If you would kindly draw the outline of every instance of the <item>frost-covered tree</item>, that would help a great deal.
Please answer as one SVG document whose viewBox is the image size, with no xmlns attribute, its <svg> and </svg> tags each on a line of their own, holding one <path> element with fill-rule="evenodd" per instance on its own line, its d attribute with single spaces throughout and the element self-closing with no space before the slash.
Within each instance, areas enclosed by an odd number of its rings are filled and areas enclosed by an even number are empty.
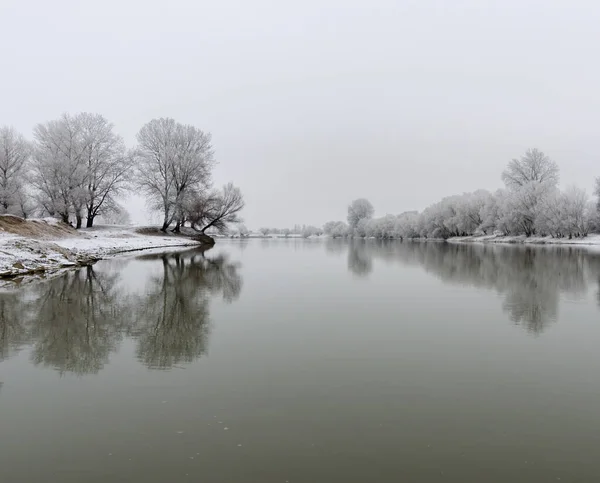
<svg viewBox="0 0 600 483">
<path fill-rule="evenodd" d="M 326 222 L 323 226 L 323 230 L 324 234 L 329 235 L 327 236 L 332 236 L 334 229 L 338 222 L 332 221 L 328 221 L 330 222 Z"/>
<path fill-rule="evenodd" d="M 6 214 L 27 215 L 25 207 L 26 199 L 26 179 L 29 166 L 31 151 L 31 147 L 24 137 L 13 128 L 9 127 L 0 127 L 0 214 Z"/>
<path fill-rule="evenodd" d="M 96 219 L 98 223 L 114 225 L 131 225 L 131 218 L 130 214 L 126 208 L 120 204 L 114 203 L 110 210 L 106 210 L 100 215 Z"/>
<path fill-rule="evenodd" d="M 594 210 L 585 193 L 573 187 L 562 194 L 558 189 L 559 174 L 557 164 L 537 149 L 532 149 L 519 159 L 511 161 L 501 176 L 507 187 L 493 193 L 483 190 L 446 197 L 428 207 L 422 213 L 408 212 L 398 216 L 388 215 L 373 220 L 373 209 L 370 203 L 363 199 L 355 200 L 348 209 L 349 227 L 338 222 L 329 222 L 324 225 L 324 232 L 332 237 L 348 235 L 363 237 L 409 239 L 420 237 L 434 239 L 483 234 L 523 235 L 584 236 L 593 229 L 600 229 L 600 177 L 597 181 L 595 193 L 599 198 L 598 210 Z"/>
<path fill-rule="evenodd" d="M 36 212 L 35 196 L 32 193 L 31 184 L 26 182 L 19 190 L 14 198 L 15 202 L 12 209 L 10 209 L 10 213 L 21 217 L 25 219 Z"/>
<path fill-rule="evenodd" d="M 596 203 L 596 207 L 599 214 L 600 214 L 600 177 L 599 177 L 595 179 L 594 194 L 597 198 Z"/>
<path fill-rule="evenodd" d="M 417 211 L 403 213 L 398 216 L 394 225 L 394 238 L 403 239 L 419 238 L 419 227 L 418 227 L 420 216 Z"/>
<path fill-rule="evenodd" d="M 190 222 L 193 228 L 204 234 L 209 228 L 224 233 L 229 225 L 239 223 L 243 220 L 239 217 L 239 213 L 243 208 L 245 203 L 240 189 L 229 183 L 223 187 L 221 191 L 214 191 L 205 195 L 198 193 L 191 198 L 191 203 L 183 208 L 183 215 L 186 220 Z"/>
<path fill-rule="evenodd" d="M 571 187 L 564 192 L 554 191 L 543 199 L 539 206 L 539 213 L 536 221 L 538 232 L 542 234 L 549 234 L 556 237 L 562 237 L 567 236 L 570 238 L 587 236 L 594 221 L 595 217 L 595 211 L 593 203 L 590 203 L 588 195 L 585 191 L 575 187 Z"/>
<path fill-rule="evenodd" d="M 81 227 L 83 199 L 83 186 L 86 175 L 85 157 L 86 143 L 84 138 L 82 125 L 77 116 L 63 114 L 60 118 L 37 125 L 34 129 L 33 172 L 33 183 L 38 192 L 38 201 L 44 211 L 51 215 L 60 217 L 63 222 L 68 223 L 72 211 L 76 211 L 77 227 Z"/>
<path fill-rule="evenodd" d="M 335 226 L 332 232 L 332 235 L 334 238 L 339 237 L 344 237 L 349 235 L 349 228 L 347 224 L 343 222 L 338 222 Z"/>
<path fill-rule="evenodd" d="M 322 230 L 321 229 L 314 226 L 303 226 L 302 231 L 301 233 L 303 238 L 308 238 L 312 236 L 318 236 L 322 234 Z"/>
<path fill-rule="evenodd" d="M 395 238 L 395 229 L 397 220 L 396 216 L 389 214 L 383 217 L 369 220 L 366 224 L 366 236 L 381 239 L 390 239 Z"/>
<path fill-rule="evenodd" d="M 478 229 L 484 234 L 489 234 L 498 229 L 498 220 L 499 216 L 498 211 L 499 209 L 498 202 L 502 195 L 502 191 L 500 190 L 494 194 L 490 194 L 486 198 L 480 210 L 479 217 L 480 215 L 481 223 Z"/>
<path fill-rule="evenodd" d="M 259 232 L 264 236 L 268 236 L 271 231 L 272 230 L 266 227 L 263 227 L 259 229 Z"/>
<path fill-rule="evenodd" d="M 250 232 L 248 228 L 243 223 L 239 223 L 237 227 L 237 231 L 241 239 L 249 236 Z"/>
<path fill-rule="evenodd" d="M 484 208 L 488 205 L 493 197 L 487 190 L 478 190 L 477 191 L 463 195 L 459 212 L 460 220 L 460 224 L 463 230 L 469 234 L 474 234 L 480 231 L 483 223 L 483 219 L 482 214 L 485 213 Z"/>
<path fill-rule="evenodd" d="M 452 231 L 452 224 L 447 222 L 454 216 L 452 202 L 449 198 L 445 198 L 438 202 L 426 208 L 421 215 L 419 224 L 421 236 L 427 238 L 439 238 L 446 239 L 457 234 Z"/>
<path fill-rule="evenodd" d="M 124 191 L 131 172 L 132 164 L 132 156 L 127 154 L 123 139 L 115 133 L 113 124 L 108 122 L 102 115 L 83 113 L 76 118 L 81 124 L 84 149 L 85 178 L 83 184 L 82 194 L 86 212 L 86 224 L 88 228 L 93 226 L 94 220 L 99 214 L 107 213 L 118 208 L 115 198 Z"/>
<path fill-rule="evenodd" d="M 348 225 L 342 221 L 331 221 L 326 223 L 323 227 L 323 233 L 333 238 L 343 237 L 348 235 L 349 229 Z"/>
<path fill-rule="evenodd" d="M 183 206 L 190 201 L 189 194 L 195 191 L 195 196 L 201 195 L 209 186 L 212 167 L 214 166 L 214 158 L 210 135 L 193 126 L 180 124 L 169 118 L 154 119 L 142 127 L 137 136 L 138 146 L 135 152 L 137 184 L 149 199 L 152 207 L 163 212 L 162 230 L 166 231 L 174 220 L 178 219 L 177 230 L 183 218 Z"/>
<path fill-rule="evenodd" d="M 507 190 L 499 190 L 496 194 L 496 214 L 495 229 L 503 235 L 520 234 L 521 230 L 517 216 L 517 211 L 514 205 L 514 193 Z"/>
<path fill-rule="evenodd" d="M 429 207 L 418 217 L 418 221 L 413 221 L 414 231 L 420 233 L 420 236 L 430 238 L 441 238 L 445 239 L 454 236 L 467 236 L 482 232 L 484 221 L 483 215 L 486 215 L 485 207 L 491 203 L 492 195 L 483 189 L 472 193 L 447 197 Z"/>
<path fill-rule="evenodd" d="M 107 213 L 116 206 L 115 197 L 123 191 L 131 165 L 130 159 L 127 155 L 122 138 L 114 132 L 114 126 L 99 114 L 80 113 L 75 115 L 64 114 L 58 119 L 37 125 L 34 131 L 33 169 L 33 183 L 38 193 L 38 201 L 44 211 L 50 214 L 59 216 L 64 222 L 69 222 L 70 213 L 75 214 L 77 228 L 82 227 L 82 218 L 86 216 L 86 226 L 91 227 L 96 216 L 102 213 Z"/>
<path fill-rule="evenodd" d="M 360 218 L 354 227 L 353 231 L 353 235 L 359 237 L 366 237 L 367 235 L 367 226 L 372 220 L 372 218 Z"/>
<path fill-rule="evenodd" d="M 527 236 L 533 235 L 536 231 L 536 218 L 539 213 L 545 197 L 552 196 L 557 187 L 559 179 L 559 170 L 557 164 L 543 153 L 535 149 L 530 149 L 519 160 L 513 159 L 503 173 L 502 178 L 509 192 L 504 201 L 504 229 L 508 228 L 511 233 L 523 233 Z"/>
<path fill-rule="evenodd" d="M 518 233 L 524 233 L 527 237 L 536 233 L 536 221 L 542 210 L 544 205 L 544 199 L 549 196 L 553 196 L 556 191 L 555 185 L 551 182 L 543 182 L 541 183 L 533 181 L 510 192 L 510 201 L 509 205 L 516 228 L 514 231 Z"/>
<path fill-rule="evenodd" d="M 347 215 L 348 224 L 351 230 L 355 230 L 361 220 L 367 221 L 371 219 L 374 213 L 374 209 L 371 203 L 367 199 L 361 198 L 355 200 L 349 205 L 348 210 L 348 217 Z"/>
<path fill-rule="evenodd" d="M 515 189 L 526 185 L 532 182 L 545 183 L 556 186 L 559 180 L 559 169 L 557 164 L 542 152 L 536 149 L 530 149 L 519 159 L 513 159 L 502 174 L 502 179 L 508 189 Z"/>
</svg>

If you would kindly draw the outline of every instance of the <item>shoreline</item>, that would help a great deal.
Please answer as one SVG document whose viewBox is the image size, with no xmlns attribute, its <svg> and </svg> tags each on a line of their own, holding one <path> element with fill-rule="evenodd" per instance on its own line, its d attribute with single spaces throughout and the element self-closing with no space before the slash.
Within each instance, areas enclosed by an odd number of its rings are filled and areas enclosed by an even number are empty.
<svg viewBox="0 0 600 483">
<path fill-rule="evenodd" d="M 0 232 L 0 286 L 17 285 L 25 278 L 42 279 L 67 269 L 91 265 L 100 260 L 114 256 L 139 251 L 168 248 L 203 246 L 202 242 L 180 235 L 139 233 L 137 227 L 116 227 L 101 227 L 79 230 L 63 238 L 50 237 L 46 239 Z"/>
<path fill-rule="evenodd" d="M 5 232 L 0 232 L 0 288 L 4 288 L 8 285 L 19 285 L 26 278 L 33 280 L 43 279 L 69 269 L 91 265 L 103 259 L 133 252 L 157 249 L 203 246 L 202 242 L 184 235 L 164 234 L 152 228 L 113 226 L 101 226 L 69 232 L 64 237 L 51 235 L 47 238 L 42 238 Z M 475 235 L 442 239 L 411 239 L 405 241 L 465 244 L 493 244 L 539 246 L 562 246 L 591 248 L 600 246 L 600 234 L 592 234 L 582 238 L 566 238 L 484 235 Z M 37 220 L 37 224 L 50 231 L 57 225 L 53 223 Z M 251 238 L 280 238 L 278 237 L 247 237 Z M 293 237 L 280 237 L 288 240 Z M 322 239 L 327 237 L 310 237 Z"/>
<path fill-rule="evenodd" d="M 312 236 L 307 238 L 299 237 L 294 239 L 317 240 L 367 240 L 390 241 L 422 243 L 447 243 L 466 244 L 470 243 L 489 244 L 521 245 L 536 246 L 563 246 L 600 247 L 600 234 L 594 233 L 582 238 L 558 238 L 535 236 L 527 237 L 524 235 L 506 236 L 500 235 L 475 235 L 451 237 L 447 239 L 439 238 L 388 238 L 366 237 L 333 237 L 325 235 L 321 236 Z M 278 239 L 274 237 L 250 237 L 248 238 L 267 239 Z"/>
<path fill-rule="evenodd" d="M 450 243 L 470 243 L 493 244 L 519 245 L 536 246 L 563 246 L 600 247 L 600 234 L 591 234 L 582 238 L 565 238 L 539 237 L 534 236 L 528 237 L 524 235 L 513 236 L 491 235 L 474 235 L 462 237 L 452 237 L 444 241 Z"/>
</svg>

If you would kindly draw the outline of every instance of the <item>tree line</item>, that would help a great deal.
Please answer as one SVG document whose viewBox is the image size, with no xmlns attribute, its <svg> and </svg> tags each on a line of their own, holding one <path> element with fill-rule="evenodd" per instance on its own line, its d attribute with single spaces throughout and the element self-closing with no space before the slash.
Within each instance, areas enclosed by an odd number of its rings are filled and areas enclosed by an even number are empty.
<svg viewBox="0 0 600 483">
<path fill-rule="evenodd" d="M 557 163 L 537 149 L 529 149 L 520 159 L 513 159 L 501 174 L 505 187 L 493 193 L 486 190 L 446 197 L 420 212 L 414 211 L 374 218 L 374 209 L 370 202 L 364 198 L 353 201 L 348 208 L 347 222 L 335 221 L 326 223 L 323 228 L 324 233 L 334 238 L 347 236 L 404 239 L 421 238 L 447 239 L 451 237 L 494 234 L 507 236 L 512 235 L 566 237 L 585 237 L 591 232 L 600 230 L 600 201 L 593 203 L 585 191 L 574 186 L 562 191 L 558 188 L 559 170 Z M 600 177 L 596 181 L 594 194 L 600 197 Z"/>
<path fill-rule="evenodd" d="M 181 124 L 170 118 L 153 119 L 142 127 L 136 137 L 137 145 L 128 149 L 122 137 L 115 132 L 114 125 L 100 114 L 80 113 L 73 115 L 66 113 L 57 119 L 35 125 L 31 142 L 11 127 L 0 127 L 0 214 L 11 214 L 27 218 L 33 216 L 52 216 L 80 228 L 85 218 L 85 227 L 93 227 L 95 217 L 127 212 L 117 201 L 121 196 L 134 190 L 145 195 L 150 207 L 163 215 L 162 232 L 172 227 L 176 233 L 186 223 L 202 233 L 209 229 L 223 232 L 229 223 L 239 223 L 239 213 L 245 205 L 241 191 L 230 182 L 220 190 L 212 189 L 211 174 L 216 163 L 210 134 L 190 125 Z"/>
<path fill-rule="evenodd" d="M 288 237 L 291 235 L 299 235 L 305 238 L 312 236 L 319 236 L 323 234 L 323 229 L 312 225 L 300 225 L 296 224 L 292 229 L 288 228 L 274 228 L 262 227 L 258 230 L 261 235 L 265 237 L 272 235 L 279 236 Z"/>
</svg>

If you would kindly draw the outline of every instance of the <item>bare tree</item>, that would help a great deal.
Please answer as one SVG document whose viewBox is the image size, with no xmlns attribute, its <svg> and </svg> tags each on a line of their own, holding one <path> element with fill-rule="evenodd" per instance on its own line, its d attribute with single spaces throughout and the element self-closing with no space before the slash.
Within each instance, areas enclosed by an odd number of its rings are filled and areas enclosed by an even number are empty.
<svg viewBox="0 0 600 483">
<path fill-rule="evenodd" d="M 271 231 L 272 230 L 266 227 L 263 227 L 259 229 L 259 232 L 264 236 L 268 236 Z"/>
<path fill-rule="evenodd" d="M 2 127 L 0 130 L 0 213 L 20 214 L 27 215 L 22 208 L 23 204 L 25 180 L 29 164 L 31 149 L 30 145 L 21 134 L 11 127 Z"/>
<path fill-rule="evenodd" d="M 191 224 L 193 228 L 203 233 L 210 228 L 214 229 L 220 232 L 225 232 L 229 224 L 240 223 L 239 213 L 243 208 L 245 204 L 241 190 L 230 183 L 223 187 L 222 192 L 212 192 L 206 195 L 199 194 L 194 197 L 188 209 L 186 218 Z"/>
<path fill-rule="evenodd" d="M 135 153 L 137 172 L 137 183 L 151 201 L 151 206 L 162 211 L 164 215 L 161 229 L 165 232 L 174 220 L 178 220 L 177 230 L 183 219 L 183 206 L 190 201 L 186 197 L 193 192 L 201 192 L 208 187 L 214 161 L 210 135 L 192 126 L 180 124 L 169 118 L 160 118 L 151 121 L 142 127 L 137 136 L 138 147 Z"/>
<path fill-rule="evenodd" d="M 116 209 L 117 205 L 114 198 L 124 190 L 132 167 L 132 157 L 127 154 L 123 139 L 113 131 L 113 124 L 108 122 L 102 115 L 83 113 L 78 118 L 82 128 L 82 139 L 84 146 L 84 159 L 86 170 L 82 193 L 86 211 L 86 226 L 91 228 L 97 215 Z"/>
<path fill-rule="evenodd" d="M 531 182 L 546 183 L 553 185 L 557 185 L 559 180 L 559 170 L 558 165 L 542 152 L 536 149 L 530 149 L 519 159 L 514 159 L 508 164 L 507 168 L 502 174 L 502 179 L 508 189 L 516 189 L 526 185 Z"/>
</svg>

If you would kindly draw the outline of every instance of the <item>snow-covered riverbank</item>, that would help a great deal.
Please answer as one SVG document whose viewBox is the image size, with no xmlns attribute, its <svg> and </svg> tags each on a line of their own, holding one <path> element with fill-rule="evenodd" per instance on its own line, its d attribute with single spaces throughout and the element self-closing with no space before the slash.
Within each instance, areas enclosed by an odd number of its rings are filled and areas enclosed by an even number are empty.
<svg viewBox="0 0 600 483">
<path fill-rule="evenodd" d="M 530 236 L 532 237 L 520 236 L 510 236 L 488 235 L 457 237 L 450 238 L 446 242 L 455 243 L 489 243 L 512 244 L 539 245 L 565 245 L 588 246 L 596 246 L 600 248 L 600 234 L 591 234 L 585 237 L 568 239 L 568 237 L 562 238 L 542 237 Z"/>
<path fill-rule="evenodd" d="M 163 235 L 149 234 L 150 230 L 139 232 L 135 227 L 102 226 L 89 229 L 75 230 L 65 225 L 59 224 L 52 220 L 22 221 L 16 227 L 14 222 L 9 225 L 1 223 L 7 220 L 3 215 L 0 219 L 0 278 L 16 277 L 32 274 L 42 274 L 62 269 L 91 263 L 102 258 L 121 253 L 133 251 L 167 247 L 188 246 L 196 246 L 198 242 L 186 237 L 171 235 Z"/>
</svg>

